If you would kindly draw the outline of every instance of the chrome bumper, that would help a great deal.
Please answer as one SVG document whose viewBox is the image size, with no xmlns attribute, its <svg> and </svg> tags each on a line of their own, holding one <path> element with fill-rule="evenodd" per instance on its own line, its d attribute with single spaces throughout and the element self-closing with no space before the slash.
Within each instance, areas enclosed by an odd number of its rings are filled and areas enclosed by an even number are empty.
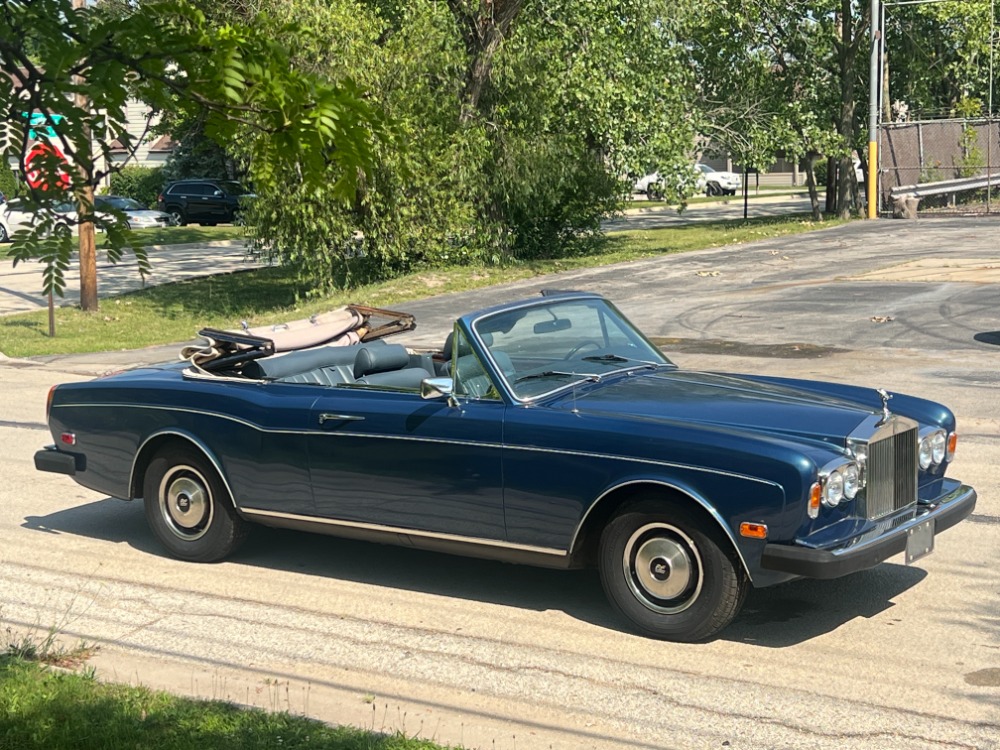
<svg viewBox="0 0 1000 750">
<path fill-rule="evenodd" d="M 887 559 L 906 550 L 908 533 L 921 524 L 933 519 L 935 536 L 966 518 L 975 508 L 977 497 L 975 490 L 967 485 L 961 485 L 929 506 L 918 506 L 914 517 L 884 533 L 859 542 L 855 540 L 845 546 L 829 549 L 819 549 L 772 543 L 765 544 L 760 565 L 763 569 L 811 578 L 824 579 L 836 578 L 873 567 Z"/>
</svg>

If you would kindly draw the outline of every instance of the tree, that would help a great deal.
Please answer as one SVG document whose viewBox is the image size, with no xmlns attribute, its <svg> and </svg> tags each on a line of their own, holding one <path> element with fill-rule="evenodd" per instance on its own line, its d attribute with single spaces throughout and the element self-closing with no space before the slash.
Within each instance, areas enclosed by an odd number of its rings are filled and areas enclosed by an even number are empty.
<svg viewBox="0 0 1000 750">
<path fill-rule="evenodd" d="M 248 219 L 254 246 L 298 268 L 317 290 L 433 265 L 472 262 L 507 262 L 578 251 L 598 236 L 599 220 L 620 207 L 629 175 L 652 165 L 681 174 L 690 169 L 695 132 L 685 111 L 693 83 L 684 65 L 675 17 L 680 3 L 604 0 L 584 3 L 568 0 L 524 0 L 520 3 L 425 0 L 257 0 L 273 25 L 272 35 L 294 47 L 293 63 L 325 76 L 350 75 L 392 119 L 395 137 L 377 144 L 375 169 L 360 183 L 352 206 L 332 201 L 323 189 L 303 189 L 289 177 L 283 192 L 257 192 L 258 198 Z M 281 25 L 292 19 L 311 32 L 305 39 L 281 37 Z M 236 3 L 216 4 L 216 12 L 232 12 Z"/>
<path fill-rule="evenodd" d="M 332 183 L 339 200 L 350 200 L 360 179 L 372 167 L 375 144 L 385 131 L 382 117 L 350 80 L 322 81 L 289 65 L 287 51 L 258 26 L 235 23 L 210 24 L 204 13 L 186 0 L 175 0 L 78 7 L 74 0 L 0 0 L 0 145 L 4 158 L 15 158 L 34 183 L 27 196 L 39 213 L 40 219 L 32 231 L 16 236 L 12 252 L 16 263 L 35 256 L 45 261 L 44 291 L 62 293 L 72 250 L 71 239 L 60 227 L 74 222 L 54 209 L 69 197 L 76 203 L 82 244 L 96 225 L 107 231 L 109 259 L 118 260 L 127 244 L 134 249 L 144 272 L 150 266 L 143 250 L 116 222 L 94 215 L 92 188 L 105 176 L 112 142 L 116 139 L 130 149 L 138 145 L 125 130 L 125 104 L 134 97 L 159 110 L 170 110 L 201 118 L 207 137 L 224 142 L 240 134 L 255 165 L 254 177 L 264 184 L 291 169 L 305 185 Z M 96 272 L 82 269 L 89 278 L 81 283 L 81 306 L 86 310 L 97 310 Z M 50 144 L 26 164 L 34 140 L 40 139 Z M 61 154 L 76 168 L 60 166 Z"/>
<path fill-rule="evenodd" d="M 725 0 L 692 22 L 692 54 L 703 83 L 698 100 L 705 120 L 704 131 L 746 164 L 759 165 L 772 161 L 777 154 L 807 161 L 807 175 L 814 217 L 821 216 L 812 165 L 823 155 L 840 164 L 836 184 L 832 174 L 828 174 L 827 187 L 828 205 L 837 211 L 849 213 L 854 204 L 852 149 L 856 147 L 857 128 L 858 52 L 867 20 L 859 3 L 848 0 Z"/>
</svg>

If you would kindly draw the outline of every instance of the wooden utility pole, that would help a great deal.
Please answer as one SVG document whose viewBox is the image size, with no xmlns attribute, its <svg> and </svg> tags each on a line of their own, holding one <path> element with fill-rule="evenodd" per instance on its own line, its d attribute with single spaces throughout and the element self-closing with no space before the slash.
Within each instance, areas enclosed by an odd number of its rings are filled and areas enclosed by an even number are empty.
<svg viewBox="0 0 1000 750">
<path fill-rule="evenodd" d="M 83 311 L 98 311 L 96 255 L 96 241 L 94 223 L 89 218 L 79 224 L 80 305 Z M 91 131 L 86 123 L 82 129 L 82 143 L 75 144 L 77 153 L 76 166 L 79 178 L 79 185 L 76 191 L 76 200 L 78 216 L 92 217 L 94 203 L 92 144 Z M 88 112 L 91 104 L 88 96 L 82 92 L 77 92 L 74 96 L 76 107 Z M 73 0 L 73 9 L 79 12 L 86 9 L 87 0 Z M 74 76 L 74 82 L 81 85 L 85 82 L 81 76 Z"/>
</svg>

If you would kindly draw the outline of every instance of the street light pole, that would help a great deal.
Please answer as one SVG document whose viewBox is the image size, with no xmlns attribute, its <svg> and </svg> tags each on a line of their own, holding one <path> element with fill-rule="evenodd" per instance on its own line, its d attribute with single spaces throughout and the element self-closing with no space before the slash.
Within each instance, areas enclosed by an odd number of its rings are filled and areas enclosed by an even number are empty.
<svg viewBox="0 0 1000 750">
<path fill-rule="evenodd" d="M 877 219 L 878 136 L 878 92 L 881 81 L 879 73 L 879 57 L 881 30 L 879 25 L 880 19 L 880 0 L 871 0 L 871 11 L 870 26 L 871 30 L 869 112 L 868 172 L 867 197 L 867 219 Z"/>
</svg>

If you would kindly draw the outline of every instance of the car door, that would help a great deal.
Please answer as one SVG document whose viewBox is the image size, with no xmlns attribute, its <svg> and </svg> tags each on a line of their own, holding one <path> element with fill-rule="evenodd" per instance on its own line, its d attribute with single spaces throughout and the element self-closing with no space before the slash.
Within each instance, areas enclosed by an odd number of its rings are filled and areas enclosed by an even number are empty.
<svg viewBox="0 0 1000 750">
<path fill-rule="evenodd" d="M 504 540 L 505 536 L 501 463 L 501 448 L 505 405 L 498 397 L 452 400 L 423 400 L 416 391 L 396 391 L 352 385 L 330 388 L 314 403 L 308 442 L 310 472 L 317 514 L 352 525 L 391 530 L 411 530 L 476 539 Z"/>
</svg>

